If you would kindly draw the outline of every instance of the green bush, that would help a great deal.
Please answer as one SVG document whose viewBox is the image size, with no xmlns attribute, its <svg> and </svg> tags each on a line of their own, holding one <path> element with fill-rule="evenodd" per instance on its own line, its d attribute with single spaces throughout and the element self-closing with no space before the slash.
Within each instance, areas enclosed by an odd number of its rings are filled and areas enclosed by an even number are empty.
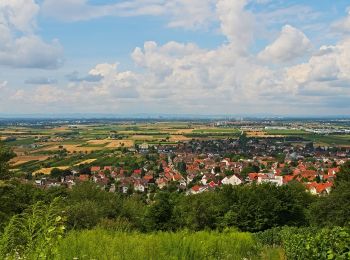
<svg viewBox="0 0 350 260">
<path fill-rule="evenodd" d="M 287 227 L 282 228 L 276 228 L 254 234 L 254 236 L 261 244 L 269 246 L 282 246 L 285 252 L 287 259 L 298 259 L 302 260 L 306 259 L 311 260 L 344 259 L 350 259 L 350 230 L 345 228 L 337 227 L 330 229 L 329 228 L 321 229 L 310 227 L 305 228 Z"/>
<path fill-rule="evenodd" d="M 64 223 L 65 219 L 60 210 L 59 201 L 57 198 L 55 201 L 48 205 L 42 202 L 37 203 L 20 214 L 12 217 L 1 236 L 0 243 L 0 259 L 51 259 L 56 253 L 58 242 L 63 236 L 65 229 Z"/>
<path fill-rule="evenodd" d="M 283 247 L 285 250 L 286 255 L 288 259 L 307 259 L 311 260 L 336 259 L 350 259 L 350 230 L 340 227 L 336 227 L 331 229 L 325 228 L 317 231 L 308 228 L 304 229 L 291 228 L 282 230 L 281 236 L 282 234 Z"/>
</svg>

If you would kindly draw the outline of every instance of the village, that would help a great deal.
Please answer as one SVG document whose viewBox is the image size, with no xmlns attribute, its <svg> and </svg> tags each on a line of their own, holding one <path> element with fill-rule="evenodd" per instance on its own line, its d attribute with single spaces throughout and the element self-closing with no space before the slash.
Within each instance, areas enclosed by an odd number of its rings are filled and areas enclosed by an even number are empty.
<svg viewBox="0 0 350 260">
<path fill-rule="evenodd" d="M 131 159 L 135 156 L 141 156 L 149 159 L 153 155 L 157 155 L 153 161 L 146 160 L 138 167 L 124 167 L 119 163 L 115 165 L 87 165 L 65 170 L 53 169 L 50 175 L 40 175 L 33 176 L 36 184 L 40 187 L 45 188 L 59 186 L 64 186 L 70 188 L 78 182 L 94 182 L 104 190 L 126 194 L 140 193 L 149 195 L 159 190 L 166 190 L 172 192 L 182 192 L 188 195 L 201 193 L 219 188 L 225 185 L 247 185 L 269 183 L 279 186 L 286 185 L 291 182 L 299 182 L 312 194 L 321 196 L 329 194 L 341 165 L 347 161 L 350 155 L 350 149 L 343 149 L 327 147 L 314 147 L 311 142 L 302 143 L 295 141 L 281 140 L 277 138 L 251 139 L 243 135 L 237 140 L 230 139 L 214 140 L 194 140 L 179 143 L 175 146 L 168 146 L 164 145 L 152 146 L 145 143 L 125 151 Z"/>
</svg>

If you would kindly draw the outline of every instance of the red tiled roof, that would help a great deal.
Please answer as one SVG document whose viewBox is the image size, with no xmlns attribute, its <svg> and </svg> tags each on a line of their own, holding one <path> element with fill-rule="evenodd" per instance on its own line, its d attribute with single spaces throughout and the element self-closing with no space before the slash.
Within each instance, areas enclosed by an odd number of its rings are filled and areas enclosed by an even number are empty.
<svg viewBox="0 0 350 260">
<path fill-rule="evenodd" d="M 88 181 L 90 178 L 90 176 L 86 174 L 83 174 L 79 176 L 79 180 L 82 181 Z"/>
<path fill-rule="evenodd" d="M 146 175 L 143 177 L 145 180 L 149 180 L 148 181 L 153 179 L 153 176 L 149 175 Z"/>
<path fill-rule="evenodd" d="M 292 175 L 286 175 L 284 176 L 283 177 L 283 183 L 287 183 L 291 181 L 296 177 Z"/>
<path fill-rule="evenodd" d="M 92 166 L 91 169 L 92 172 L 95 172 L 100 171 L 101 168 L 98 166 Z"/>
<path fill-rule="evenodd" d="M 136 169 L 135 171 L 134 169 L 134 174 L 136 174 L 140 175 L 142 171 L 140 170 L 142 169 Z"/>
<path fill-rule="evenodd" d="M 199 191 L 201 187 L 198 185 L 196 185 L 192 187 L 191 190 L 197 192 Z"/>
<path fill-rule="evenodd" d="M 250 180 L 257 180 L 258 178 L 258 173 L 249 173 L 248 176 Z"/>
</svg>

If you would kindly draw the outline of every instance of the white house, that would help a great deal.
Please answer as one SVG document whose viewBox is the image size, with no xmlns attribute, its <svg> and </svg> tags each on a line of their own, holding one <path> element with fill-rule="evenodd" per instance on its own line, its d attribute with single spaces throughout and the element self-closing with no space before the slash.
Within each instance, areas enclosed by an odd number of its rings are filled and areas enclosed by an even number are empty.
<svg viewBox="0 0 350 260">
<path fill-rule="evenodd" d="M 243 181 L 241 177 L 239 175 L 235 174 L 234 175 L 227 177 L 225 177 L 222 181 L 221 180 L 222 184 L 227 185 L 239 185 L 243 183 Z"/>
</svg>

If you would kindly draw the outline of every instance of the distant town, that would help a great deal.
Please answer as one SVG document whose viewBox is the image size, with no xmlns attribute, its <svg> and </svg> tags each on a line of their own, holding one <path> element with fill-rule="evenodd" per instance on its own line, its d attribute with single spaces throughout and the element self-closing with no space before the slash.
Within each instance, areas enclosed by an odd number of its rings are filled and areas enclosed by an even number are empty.
<svg viewBox="0 0 350 260">
<path fill-rule="evenodd" d="M 132 121 L 105 119 L 77 120 L 7 120 L 2 121 L 0 134 L 3 141 L 14 149 L 16 156 L 11 162 L 11 170 L 15 176 L 20 171 L 19 178 L 26 182 L 31 182 L 40 187 L 45 188 L 61 186 L 70 188 L 80 182 L 94 182 L 106 191 L 125 194 L 140 193 L 150 195 L 160 190 L 166 190 L 188 194 L 196 194 L 216 189 L 226 185 L 245 185 L 271 183 L 280 186 L 293 182 L 302 183 L 311 194 L 323 196 L 329 194 L 339 169 L 350 157 L 350 121 L 344 119 L 320 120 L 262 120 L 241 119 L 237 120 L 198 120 L 192 121 L 140 120 Z"/>
</svg>

